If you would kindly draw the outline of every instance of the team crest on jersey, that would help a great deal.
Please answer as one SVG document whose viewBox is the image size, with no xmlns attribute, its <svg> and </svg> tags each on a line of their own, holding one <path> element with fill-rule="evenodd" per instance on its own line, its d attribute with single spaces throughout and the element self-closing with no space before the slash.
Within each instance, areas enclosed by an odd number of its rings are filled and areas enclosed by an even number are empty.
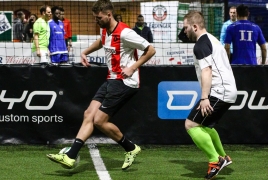
<svg viewBox="0 0 268 180">
<path fill-rule="evenodd" d="M 167 10 L 165 6 L 161 5 L 158 5 L 154 7 L 153 10 L 153 18 L 158 21 L 162 21 L 166 19 L 167 15 Z"/>
<path fill-rule="evenodd" d="M 113 35 L 114 41 L 115 42 L 119 40 L 119 36 L 117 35 Z"/>
</svg>

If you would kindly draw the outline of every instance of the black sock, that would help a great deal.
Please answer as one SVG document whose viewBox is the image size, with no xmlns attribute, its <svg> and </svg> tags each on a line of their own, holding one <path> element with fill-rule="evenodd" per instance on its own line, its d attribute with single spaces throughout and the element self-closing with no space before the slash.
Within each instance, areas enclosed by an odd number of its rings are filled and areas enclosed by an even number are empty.
<svg viewBox="0 0 268 180">
<path fill-rule="evenodd" d="M 82 139 L 77 139 L 77 137 L 74 141 L 74 142 L 71 147 L 71 149 L 65 154 L 67 154 L 69 158 L 74 159 L 76 158 L 80 150 L 84 144 L 84 141 L 80 140 Z"/>
<path fill-rule="evenodd" d="M 124 148 L 126 152 L 133 151 L 135 149 L 135 145 L 129 140 L 123 136 L 121 140 L 117 142 L 119 144 Z"/>
</svg>

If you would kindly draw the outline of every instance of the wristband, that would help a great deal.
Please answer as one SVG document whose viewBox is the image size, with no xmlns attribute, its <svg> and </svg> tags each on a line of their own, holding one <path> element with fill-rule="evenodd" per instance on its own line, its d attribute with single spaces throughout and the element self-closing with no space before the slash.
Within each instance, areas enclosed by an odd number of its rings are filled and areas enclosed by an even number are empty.
<svg viewBox="0 0 268 180">
<path fill-rule="evenodd" d="M 209 98 L 205 98 L 201 99 L 202 100 L 200 101 L 205 100 Z"/>
</svg>

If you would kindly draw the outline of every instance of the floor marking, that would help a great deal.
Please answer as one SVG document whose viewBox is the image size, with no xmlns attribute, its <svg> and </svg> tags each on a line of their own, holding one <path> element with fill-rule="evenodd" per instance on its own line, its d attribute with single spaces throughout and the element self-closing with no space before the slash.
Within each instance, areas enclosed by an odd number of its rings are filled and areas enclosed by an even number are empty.
<svg viewBox="0 0 268 180">
<path fill-rule="evenodd" d="M 101 157 L 100 156 L 99 150 L 98 149 L 96 145 L 94 144 L 88 144 L 89 151 L 95 168 L 99 178 L 99 180 L 112 180 L 105 166 Z"/>
</svg>

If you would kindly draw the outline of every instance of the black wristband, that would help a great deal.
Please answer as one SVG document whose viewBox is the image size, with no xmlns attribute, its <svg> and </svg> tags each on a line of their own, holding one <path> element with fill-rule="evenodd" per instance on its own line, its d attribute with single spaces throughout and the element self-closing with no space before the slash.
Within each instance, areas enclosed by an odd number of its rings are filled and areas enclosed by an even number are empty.
<svg viewBox="0 0 268 180">
<path fill-rule="evenodd" d="M 209 98 L 205 98 L 201 99 L 202 100 L 200 101 L 205 100 Z"/>
</svg>

